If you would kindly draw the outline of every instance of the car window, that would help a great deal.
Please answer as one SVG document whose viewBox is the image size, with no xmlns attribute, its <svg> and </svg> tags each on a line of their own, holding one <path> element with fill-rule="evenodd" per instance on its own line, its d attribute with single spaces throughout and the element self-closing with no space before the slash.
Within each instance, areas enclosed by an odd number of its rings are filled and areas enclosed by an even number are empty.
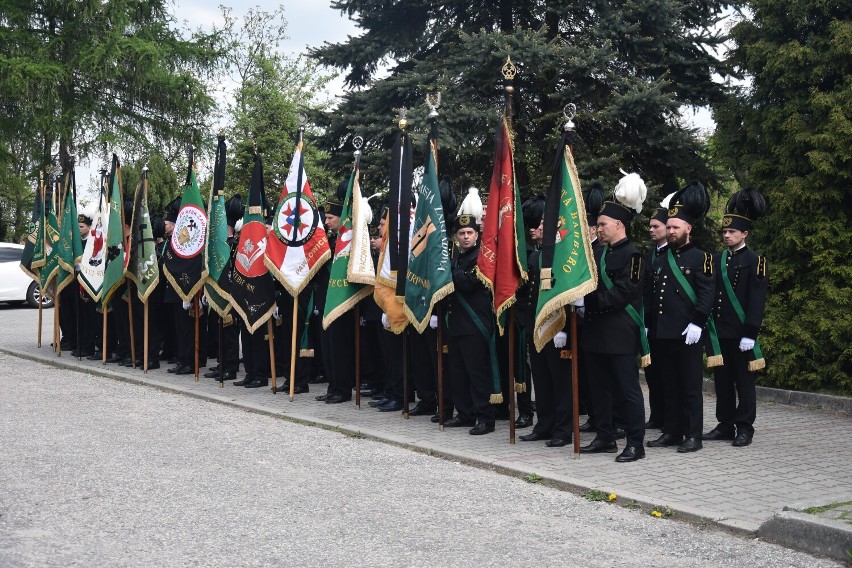
<svg viewBox="0 0 852 568">
<path fill-rule="evenodd" d="M 12 248 L 8 247 L 0 247 L 0 262 L 20 262 L 23 250 L 23 249 Z"/>
</svg>

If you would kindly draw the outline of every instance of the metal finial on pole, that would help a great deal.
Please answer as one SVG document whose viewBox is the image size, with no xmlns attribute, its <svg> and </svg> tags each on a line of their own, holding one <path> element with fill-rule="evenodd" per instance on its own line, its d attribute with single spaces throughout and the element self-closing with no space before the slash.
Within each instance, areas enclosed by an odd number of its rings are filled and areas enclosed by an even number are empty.
<svg viewBox="0 0 852 568">
<path fill-rule="evenodd" d="M 408 125 L 407 116 L 407 109 L 401 107 L 398 111 L 398 127 L 403 131 L 405 131 Z"/>
<path fill-rule="evenodd" d="M 427 93 L 426 98 L 426 103 L 430 110 L 428 117 L 431 119 L 434 119 L 438 117 L 438 113 L 437 109 L 440 107 L 441 101 L 441 92 L 439 91 Z"/>
<path fill-rule="evenodd" d="M 362 154 L 361 148 L 362 148 L 364 142 L 364 138 L 359 135 L 354 137 L 352 143 L 355 149 L 353 153 L 355 161 L 355 168 L 358 168 Z"/>
<path fill-rule="evenodd" d="M 511 59 L 508 55 L 506 61 L 500 70 L 504 80 L 505 101 L 504 112 L 508 118 L 512 116 L 512 99 L 515 89 L 513 82 L 517 74 L 517 68 Z"/>
<path fill-rule="evenodd" d="M 563 109 L 563 115 L 565 119 L 564 130 L 566 132 L 575 131 L 575 125 L 573 119 L 576 115 L 576 105 L 573 103 L 567 103 Z"/>
</svg>

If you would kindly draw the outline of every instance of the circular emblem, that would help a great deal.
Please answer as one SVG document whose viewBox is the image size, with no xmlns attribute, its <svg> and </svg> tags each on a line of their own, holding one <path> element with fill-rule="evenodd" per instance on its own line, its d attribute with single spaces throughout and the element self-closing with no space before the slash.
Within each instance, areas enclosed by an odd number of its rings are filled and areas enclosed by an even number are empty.
<svg viewBox="0 0 852 568">
<path fill-rule="evenodd" d="M 732 224 L 733 220 L 733 218 L 729 216 L 725 216 L 722 220 L 722 226 L 724 227 L 728 227 Z"/>
<path fill-rule="evenodd" d="M 471 215 L 463 214 L 458 217 L 458 224 L 462 226 L 470 225 L 473 224 L 473 220 Z"/>
<path fill-rule="evenodd" d="M 279 239 L 288 246 L 299 247 L 311 239 L 319 224 L 319 214 L 313 202 L 302 193 L 297 205 L 295 193 L 291 193 L 279 204 L 276 210 L 274 230 Z"/>
<path fill-rule="evenodd" d="M 671 217 L 676 217 L 679 212 L 679 208 L 677 206 L 670 208 L 668 211 L 668 216 Z"/>
<path fill-rule="evenodd" d="M 189 204 L 181 208 L 176 220 L 171 239 L 171 246 L 176 255 L 182 258 L 191 258 L 199 254 L 204 246 L 208 221 L 205 212 L 196 205 Z"/>
<path fill-rule="evenodd" d="M 261 275 L 267 270 L 263 260 L 267 242 L 267 237 L 266 226 L 262 223 L 258 221 L 252 221 L 245 225 L 240 233 L 240 240 L 237 251 L 235 255 L 235 265 L 238 271 L 245 276 L 250 277 L 256 277 Z"/>
</svg>

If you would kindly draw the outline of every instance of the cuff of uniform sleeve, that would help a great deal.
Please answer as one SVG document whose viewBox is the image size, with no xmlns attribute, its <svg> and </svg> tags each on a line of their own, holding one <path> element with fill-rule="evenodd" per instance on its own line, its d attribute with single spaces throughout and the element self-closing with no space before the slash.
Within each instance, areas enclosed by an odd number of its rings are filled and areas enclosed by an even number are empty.
<svg viewBox="0 0 852 568">
<path fill-rule="evenodd" d="M 694 311 L 691 317 L 691 323 L 703 329 L 705 328 L 708 320 L 708 315 L 697 311 Z"/>
<path fill-rule="evenodd" d="M 756 339 L 758 335 L 759 329 L 758 327 L 750 324 L 745 324 L 743 327 L 743 337 Z"/>
<path fill-rule="evenodd" d="M 584 306 L 587 312 L 595 312 L 599 311 L 599 303 L 597 293 L 593 293 L 586 296 L 584 300 Z"/>
</svg>

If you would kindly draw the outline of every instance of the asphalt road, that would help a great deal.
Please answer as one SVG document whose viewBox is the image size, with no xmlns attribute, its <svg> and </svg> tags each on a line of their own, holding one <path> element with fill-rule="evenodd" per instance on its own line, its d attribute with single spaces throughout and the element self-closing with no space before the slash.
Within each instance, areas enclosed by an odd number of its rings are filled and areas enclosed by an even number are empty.
<svg viewBox="0 0 852 568">
<path fill-rule="evenodd" d="M 813 568 L 837 564 L 779 547 L 668 519 L 658 519 L 606 503 L 596 503 L 562 491 L 399 448 L 151 388 L 54 368 L 0 353 L 0 566 L 324 566 L 414 566 L 787 567 Z"/>
</svg>

